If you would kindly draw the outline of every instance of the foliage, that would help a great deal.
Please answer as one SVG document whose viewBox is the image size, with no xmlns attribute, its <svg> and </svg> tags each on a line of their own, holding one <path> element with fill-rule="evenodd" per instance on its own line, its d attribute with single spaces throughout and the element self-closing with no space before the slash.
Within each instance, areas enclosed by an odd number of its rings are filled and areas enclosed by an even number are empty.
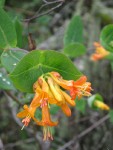
<svg viewBox="0 0 113 150">
<path fill-rule="evenodd" d="M 76 58 L 77 57 L 85 54 L 86 53 L 86 49 L 84 45 L 80 43 L 75 42 L 77 43 L 72 43 L 65 47 L 64 49 L 64 53 L 68 56 L 72 58 Z"/>
<path fill-rule="evenodd" d="M 10 75 L 10 76 L 14 83 L 17 88 L 25 92 L 32 92 L 33 83 L 43 74 L 48 72 L 55 71 L 59 72 L 65 79 L 78 79 L 81 75 L 81 74 L 68 58 L 62 54 L 58 52 L 52 51 L 44 51 L 37 50 L 33 51 L 24 57 L 16 67 Z"/>
<path fill-rule="evenodd" d="M 106 50 L 113 52 L 113 25 L 111 24 L 105 27 L 104 28 L 101 33 L 100 38 L 101 43 L 104 47 Z"/>
<path fill-rule="evenodd" d="M 83 26 L 82 21 L 80 16 L 74 16 L 70 22 L 70 23 L 66 31 L 64 39 L 64 46 L 66 46 L 72 43 L 77 42 L 83 43 Z"/>
<path fill-rule="evenodd" d="M 3 52 L 1 56 L 1 62 L 2 64 L 8 72 L 12 72 L 14 68 L 15 68 L 17 64 L 20 60 L 20 58 L 21 60 L 23 56 L 24 57 L 27 53 L 27 51 L 19 50 L 13 51 L 15 50 L 10 50 Z"/>
<path fill-rule="evenodd" d="M 15 90 L 14 85 L 13 87 L 12 81 L 8 78 L 10 77 L 6 77 L 8 76 L 4 74 L 0 71 L 0 89 L 9 90 Z"/>
<path fill-rule="evenodd" d="M 13 47 L 16 47 L 17 43 L 17 40 L 16 33 L 14 25 L 12 21 L 7 14 L 1 7 L 0 10 L 0 21 L 1 19 L 0 24 L 0 49 L 5 49 Z"/>
</svg>

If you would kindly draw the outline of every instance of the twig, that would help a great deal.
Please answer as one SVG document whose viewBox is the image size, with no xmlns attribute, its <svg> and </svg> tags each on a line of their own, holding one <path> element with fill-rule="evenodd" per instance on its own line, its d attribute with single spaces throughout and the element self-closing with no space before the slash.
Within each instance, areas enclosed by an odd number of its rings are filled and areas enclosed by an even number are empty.
<svg viewBox="0 0 113 150">
<path fill-rule="evenodd" d="M 74 143 L 75 143 L 75 141 L 81 138 L 89 133 L 100 125 L 104 122 L 109 119 L 109 115 L 107 115 L 105 116 L 98 121 L 94 124 L 85 130 L 77 136 L 75 136 L 72 140 L 68 142 L 63 146 L 62 146 L 57 150 L 64 150 L 68 147 Z"/>
<path fill-rule="evenodd" d="M 5 93 L 12 99 L 20 105 L 23 106 L 23 105 L 13 94 L 9 91 L 4 91 L 4 93 Z"/>
<path fill-rule="evenodd" d="M 35 139 L 33 138 L 28 138 L 30 139 L 22 140 L 18 141 L 14 143 L 10 143 L 6 145 L 5 144 L 5 148 L 10 148 L 20 145 L 24 143 L 30 143 L 35 141 Z"/>
<path fill-rule="evenodd" d="M 42 1 L 46 4 L 53 4 L 59 2 L 63 2 L 65 0 L 57 0 L 49 2 L 50 1 L 44 0 Z"/>
<path fill-rule="evenodd" d="M 109 132 L 106 132 L 106 133 L 102 139 L 100 143 L 100 140 L 99 143 L 97 147 L 96 146 L 96 150 L 100 150 L 106 141 L 109 137 Z"/>
<path fill-rule="evenodd" d="M 49 14 L 54 10 L 60 7 L 60 5 L 61 7 L 64 2 L 64 0 L 61 1 L 62 0 L 58 0 L 60 1 L 57 1 L 59 3 L 61 3 L 56 6 L 45 12 L 41 13 L 38 15 L 35 14 L 34 16 L 28 19 L 23 20 L 23 21 L 28 23 L 33 20 L 42 16 Z M 53 2 L 49 2 L 41 6 L 38 12 L 44 7 L 48 5 L 55 3 L 54 2 L 52 3 Z M 55 2 L 56 3 L 56 0 Z"/>
<path fill-rule="evenodd" d="M 38 14 L 39 14 L 42 9 L 47 6 L 53 4 L 61 2 L 61 0 L 57 0 L 52 2 L 50 2 L 43 0 L 45 3 L 46 4 L 43 4 L 35 14 L 34 17 Z"/>
</svg>

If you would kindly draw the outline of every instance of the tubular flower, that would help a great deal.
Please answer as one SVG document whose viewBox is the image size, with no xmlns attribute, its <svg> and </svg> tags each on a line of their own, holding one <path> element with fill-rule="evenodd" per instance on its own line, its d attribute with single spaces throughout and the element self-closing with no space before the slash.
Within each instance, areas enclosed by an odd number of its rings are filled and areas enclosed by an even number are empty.
<svg viewBox="0 0 113 150">
<path fill-rule="evenodd" d="M 91 88 L 91 84 L 88 82 L 86 82 L 87 78 L 84 76 L 83 76 L 79 79 L 77 81 L 69 80 L 64 80 L 61 75 L 57 72 L 52 72 L 45 74 L 38 78 L 38 80 L 34 83 L 33 88 L 35 95 L 29 106 L 25 105 L 23 107 L 24 110 L 18 113 L 16 117 L 23 118 L 22 123 L 24 124 L 23 129 L 24 127 L 29 125 L 31 119 L 35 121 L 36 124 L 43 127 L 43 132 L 44 136 L 43 140 L 53 140 L 51 129 L 52 126 L 57 126 L 58 122 L 54 122 L 51 120 L 50 109 L 52 104 L 54 104 L 60 107 L 66 116 L 71 116 L 71 110 L 69 106 L 67 105 L 74 106 L 75 106 L 75 102 L 74 99 L 75 99 L 77 95 L 79 99 L 80 98 L 83 96 L 90 96 Z M 35 116 L 36 109 L 40 107 L 42 114 L 42 119 L 40 120 L 38 120 Z M 70 95 L 66 93 L 63 89 L 66 90 L 70 91 Z"/>
<path fill-rule="evenodd" d="M 91 87 L 91 83 L 89 82 L 85 82 L 87 81 L 87 77 L 85 76 L 80 77 L 77 81 L 70 80 L 68 81 L 63 79 L 61 75 L 60 77 L 60 74 L 56 72 L 52 72 L 50 73 L 55 82 L 63 88 L 70 91 L 70 94 L 73 101 L 78 95 L 79 100 L 82 96 L 89 96 L 92 94 L 90 93 L 92 89 Z"/>
<path fill-rule="evenodd" d="M 32 118 L 34 119 L 34 121 L 38 124 L 36 125 L 43 126 L 43 132 L 44 136 L 43 140 L 45 141 L 46 140 L 50 140 L 48 139 L 53 140 L 52 132 L 51 131 L 51 127 L 54 126 L 55 126 L 59 123 L 57 122 L 52 122 L 51 119 L 50 115 L 49 110 L 47 99 L 43 100 L 42 98 L 41 103 L 42 116 L 42 120 L 40 121 L 39 122 L 36 118 Z"/>
<path fill-rule="evenodd" d="M 72 89 L 71 93 L 72 91 L 71 95 L 73 96 L 73 99 L 77 98 L 75 97 L 78 96 L 78 99 L 81 99 L 82 96 L 91 96 L 91 92 L 92 88 L 91 87 L 91 83 L 89 82 L 85 82 L 87 81 L 87 77 L 85 76 L 80 77 L 77 81 L 74 82 L 74 94 Z"/>
<path fill-rule="evenodd" d="M 42 95 L 35 94 L 35 96 L 32 101 L 29 107 L 26 105 L 23 106 L 24 110 L 18 113 L 17 116 L 17 117 L 21 118 L 25 118 L 22 120 L 22 123 L 25 125 L 22 127 L 27 126 L 28 126 L 29 123 L 32 117 L 33 119 L 34 115 L 34 114 L 36 110 L 36 108 L 40 106 L 40 100 L 42 96 Z"/>
<path fill-rule="evenodd" d="M 48 81 L 49 85 L 52 92 L 54 96 L 57 101 L 56 106 L 57 104 L 60 108 L 61 106 L 62 111 L 68 116 L 71 116 L 71 111 L 68 105 L 68 104 L 72 106 L 75 106 L 75 102 L 71 100 L 71 98 L 68 94 L 61 90 L 60 86 L 56 84 L 52 78 L 50 77 L 49 76 Z"/>
<path fill-rule="evenodd" d="M 98 100 L 97 99 L 94 103 L 94 105 L 98 108 L 99 108 L 103 110 L 110 110 L 110 107 L 103 102 L 102 102 Z"/>
<path fill-rule="evenodd" d="M 94 45 L 96 48 L 96 52 L 95 53 L 91 55 L 91 60 L 96 61 L 100 60 L 109 55 L 111 53 L 109 52 L 103 48 L 100 44 L 100 43 L 95 42 Z"/>
<path fill-rule="evenodd" d="M 50 127 L 53 126 L 55 126 L 59 123 L 55 122 L 55 123 L 51 121 L 49 110 L 49 103 L 51 104 L 55 104 L 56 102 L 56 101 L 52 99 L 51 101 L 51 99 L 47 93 L 43 90 L 40 87 L 38 83 L 35 83 L 34 88 L 36 93 L 35 96 L 32 101 L 29 107 L 26 105 L 23 106 L 24 110 L 21 112 L 17 114 L 17 117 L 21 118 L 25 118 L 22 121 L 23 125 L 24 124 L 23 128 L 22 128 L 23 130 L 24 126 L 28 126 L 29 122 L 30 122 L 31 118 L 38 124 L 36 125 L 43 126 L 44 126 L 44 134 L 47 134 L 43 136 L 47 138 L 44 138 L 44 140 L 47 139 L 51 139 L 51 140 L 53 139 L 52 136 Z M 39 105 L 42 111 L 42 121 L 37 120 L 34 116 L 36 110 Z"/>
</svg>

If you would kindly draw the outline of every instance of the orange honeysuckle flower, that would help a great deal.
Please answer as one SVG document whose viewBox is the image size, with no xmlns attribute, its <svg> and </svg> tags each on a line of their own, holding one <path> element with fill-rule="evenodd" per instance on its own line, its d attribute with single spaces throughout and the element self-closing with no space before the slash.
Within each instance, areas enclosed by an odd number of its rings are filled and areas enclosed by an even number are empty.
<svg viewBox="0 0 113 150">
<path fill-rule="evenodd" d="M 41 77 L 37 78 L 39 79 L 34 83 L 33 87 L 35 94 L 35 95 L 29 107 L 26 105 L 23 106 L 24 110 L 18 113 L 17 116 L 17 117 L 21 118 L 25 118 L 22 121 L 24 125 L 23 127 L 28 125 L 31 119 L 31 118 L 35 121 L 37 125 L 42 126 L 43 126 L 43 130 L 44 136 L 43 140 L 49 140 L 47 139 L 53 140 L 51 129 L 52 126 L 55 126 L 59 123 L 57 122 L 53 122 L 51 119 L 49 108 L 50 108 L 49 104 L 54 104 L 58 105 L 67 116 L 71 116 L 71 110 L 68 105 L 75 106 L 75 101 L 73 101 L 76 97 L 77 95 L 79 99 L 80 98 L 83 96 L 90 96 L 91 88 L 91 84 L 88 82 L 86 82 L 87 80 L 86 76 L 84 76 L 80 77 L 77 81 L 71 80 L 64 80 L 61 75 L 57 72 L 52 72 L 41 76 Z M 41 121 L 36 118 L 35 117 L 36 108 L 40 107 L 42 112 L 42 117 Z M 70 95 L 66 93 L 63 89 L 70 91 Z"/>
<path fill-rule="evenodd" d="M 34 98 L 33 99 L 29 107 L 26 105 L 25 104 L 23 108 L 25 109 L 23 111 L 17 114 L 17 117 L 22 118 L 26 118 L 21 121 L 24 123 L 24 126 L 28 126 L 29 123 L 31 118 L 34 119 L 34 115 L 36 110 L 39 106 L 42 107 L 43 103 L 44 105 L 45 100 L 49 100 L 47 101 L 51 104 L 55 104 L 57 102 L 54 100 L 55 101 L 51 100 L 51 99 L 46 92 L 42 91 L 41 92 L 39 88 L 40 93 L 36 93 Z M 38 90 L 37 88 L 36 92 Z"/>
<path fill-rule="evenodd" d="M 102 109 L 103 110 L 110 110 L 110 107 L 106 104 L 105 103 L 98 100 L 95 100 L 94 105 L 98 108 Z"/>
<path fill-rule="evenodd" d="M 85 76 L 80 77 L 77 81 L 74 82 L 74 90 L 73 88 L 71 92 L 70 90 L 70 95 L 72 96 L 72 100 L 73 99 L 77 98 L 75 97 L 78 96 L 78 99 L 81 99 L 82 96 L 91 96 L 91 92 L 92 88 L 91 87 L 91 83 L 89 82 L 85 82 L 87 81 L 87 77 Z"/>
<path fill-rule="evenodd" d="M 51 132 L 51 128 L 49 127 L 54 126 L 55 126 L 59 123 L 57 122 L 52 122 L 50 116 L 48 105 L 48 98 L 45 92 L 42 95 L 34 98 L 30 106 L 29 107 L 26 105 L 25 104 L 23 108 L 25 109 L 23 111 L 17 114 L 17 117 L 21 118 L 25 118 L 24 117 L 26 118 L 21 121 L 24 123 L 23 129 L 22 127 L 23 130 L 24 126 L 28 126 L 29 123 L 31 118 L 35 121 L 37 125 L 42 126 L 44 127 L 43 131 L 44 135 L 44 140 L 49 140 L 47 139 L 53 140 L 52 134 Z M 40 121 L 34 117 L 35 112 L 37 108 L 38 107 L 40 106 L 42 110 L 42 120 Z"/>
<path fill-rule="evenodd" d="M 96 61 L 103 59 L 105 57 L 111 53 L 109 52 L 103 48 L 100 44 L 101 43 L 95 42 L 94 45 L 96 48 L 96 52 L 95 53 L 91 55 L 91 60 Z"/>
<path fill-rule="evenodd" d="M 29 122 L 30 122 L 31 118 L 37 123 L 37 125 L 45 127 L 43 129 L 44 136 L 44 140 L 48 140 L 49 139 L 53 140 L 52 134 L 51 132 L 51 128 L 49 127 L 54 126 L 55 126 L 59 123 L 57 122 L 52 122 L 51 119 L 49 111 L 49 103 L 52 104 L 56 104 L 56 100 L 51 97 L 50 96 L 47 92 L 48 88 L 49 87 L 45 81 L 46 80 L 41 80 L 41 77 L 40 80 L 40 85 L 39 82 L 35 82 L 34 86 L 33 87 L 36 94 L 35 95 L 35 96 L 32 101 L 29 107 L 26 105 L 23 106 L 24 110 L 21 112 L 17 114 L 17 117 L 21 118 L 25 118 L 22 121 L 23 124 L 24 122 L 23 130 L 24 126 L 28 126 Z M 42 120 L 40 121 L 34 117 L 34 116 L 36 109 L 39 107 L 39 105 L 42 111 Z"/>
<path fill-rule="evenodd" d="M 42 96 L 42 95 L 35 94 L 35 96 L 32 101 L 29 107 L 29 109 L 27 105 L 25 105 L 23 106 L 24 110 L 18 113 L 17 116 L 17 117 L 21 118 L 25 118 L 22 120 L 23 125 L 24 124 L 23 128 L 24 126 L 28 126 L 29 123 L 32 117 L 33 119 L 34 115 L 34 114 L 36 110 L 36 108 L 40 106 L 40 100 Z"/>
<path fill-rule="evenodd" d="M 40 77 L 38 80 L 39 83 L 42 90 L 47 93 L 47 94 L 49 98 L 48 99 L 50 104 L 56 104 L 57 102 L 57 101 L 52 93 L 48 84 L 45 80 L 44 78 Z"/>
<path fill-rule="evenodd" d="M 72 106 L 75 106 L 75 102 L 73 101 L 72 100 L 70 96 L 62 90 L 60 89 L 59 85 L 56 84 L 54 80 L 50 77 L 48 77 L 48 82 L 51 90 L 54 96 L 57 101 L 56 105 L 60 106 L 62 110 L 67 116 L 71 116 L 71 111 L 69 107 L 68 108 L 68 104 Z"/>
<path fill-rule="evenodd" d="M 63 88 L 67 90 L 70 90 L 71 87 L 73 87 L 74 81 L 73 80 L 69 80 L 68 82 L 68 80 L 64 80 L 61 75 L 57 72 L 51 72 L 50 74 L 54 81 Z"/>
<path fill-rule="evenodd" d="M 63 79 L 61 75 L 60 77 L 60 74 L 56 72 L 51 72 L 50 74 L 54 81 L 63 88 L 70 91 L 70 95 L 71 95 L 73 101 L 76 97 L 77 95 L 79 99 L 83 96 L 89 96 L 92 94 L 90 93 L 92 89 L 91 88 L 91 83 L 89 82 L 85 82 L 87 81 L 87 77 L 85 76 L 80 77 L 77 81 L 70 80 L 68 81 Z"/>
<path fill-rule="evenodd" d="M 43 126 L 43 132 L 44 136 L 43 140 L 45 141 L 46 140 L 50 140 L 48 139 L 53 140 L 52 132 L 51 131 L 51 127 L 53 126 L 57 126 L 58 122 L 55 122 L 51 121 L 51 119 L 48 106 L 47 100 L 43 101 L 42 102 L 42 106 L 41 104 L 42 112 L 42 120 L 39 122 L 35 117 L 34 120 L 37 124 L 38 125 Z"/>
<path fill-rule="evenodd" d="M 56 126 L 58 123 L 59 122 L 55 122 L 51 121 L 51 119 L 49 111 L 48 100 L 46 99 L 42 99 L 41 102 L 42 117 L 42 120 L 41 121 L 37 120 L 34 116 L 33 119 L 36 123 L 37 125 L 42 126 L 43 126 L 43 132 L 44 138 L 43 137 L 44 142 L 46 140 L 50 140 L 48 139 L 53 140 L 52 131 L 51 133 L 51 128 L 52 126 Z"/>
</svg>

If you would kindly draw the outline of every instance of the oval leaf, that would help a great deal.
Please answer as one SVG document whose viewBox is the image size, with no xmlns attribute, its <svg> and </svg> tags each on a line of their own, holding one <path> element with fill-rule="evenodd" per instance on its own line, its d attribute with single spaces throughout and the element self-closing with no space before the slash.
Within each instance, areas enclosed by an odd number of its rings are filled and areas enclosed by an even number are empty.
<svg viewBox="0 0 113 150">
<path fill-rule="evenodd" d="M 1 72 L 0 73 L 0 89 L 11 90 L 15 90 L 15 89 L 10 79 L 5 75 Z"/>
<path fill-rule="evenodd" d="M 2 53 L 1 58 L 1 62 L 2 64 L 8 72 L 12 72 L 14 68 L 15 68 L 17 64 L 27 53 L 27 51 L 19 50 L 13 51 L 15 50 L 9 50 L 7 51 Z"/>
<path fill-rule="evenodd" d="M 3 48 L 1 49 L 6 49 L 12 47 L 16 47 L 17 41 L 16 33 L 14 25 L 9 17 L 5 11 L 1 8 L 0 9 L 0 49 Z"/>
<path fill-rule="evenodd" d="M 22 32 L 23 34 L 23 28 L 21 22 L 18 22 L 20 21 L 16 18 L 14 21 L 16 31 L 17 37 L 17 47 L 22 48 L 23 44 L 23 37 Z"/>
<path fill-rule="evenodd" d="M 64 36 L 64 46 L 66 46 L 70 44 L 70 43 L 77 42 L 83 43 L 83 24 L 80 16 L 74 16 L 71 20 L 67 29 Z"/>
<path fill-rule="evenodd" d="M 85 54 L 86 53 L 86 49 L 84 45 L 80 43 L 73 43 L 71 44 L 70 44 L 66 47 L 64 49 L 64 53 L 68 55 L 70 57 L 75 58 Z"/>
<path fill-rule="evenodd" d="M 53 51 L 45 50 L 47 51 L 45 51 L 36 50 L 31 52 L 22 59 L 11 74 L 10 75 L 11 78 L 14 83 L 15 86 L 22 91 L 27 92 L 33 92 L 33 91 L 32 87 L 34 83 L 37 79 L 37 78 L 43 74 L 48 72 L 55 71 L 59 72 L 65 79 L 74 79 L 74 80 L 78 79 L 81 75 L 81 74 L 78 70 L 73 64 L 66 56 L 61 53 Z"/>
<path fill-rule="evenodd" d="M 113 25 L 111 24 L 109 25 L 108 25 L 105 27 L 103 29 L 100 36 L 100 41 L 103 47 L 107 50 L 113 52 Z"/>
</svg>

